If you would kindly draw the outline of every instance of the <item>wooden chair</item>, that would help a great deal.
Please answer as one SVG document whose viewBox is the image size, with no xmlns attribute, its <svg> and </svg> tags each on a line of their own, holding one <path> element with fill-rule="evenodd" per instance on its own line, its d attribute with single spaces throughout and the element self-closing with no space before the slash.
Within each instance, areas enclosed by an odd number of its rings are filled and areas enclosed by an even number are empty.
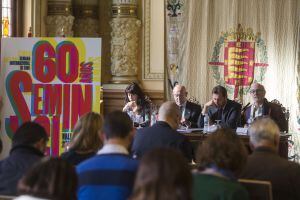
<svg viewBox="0 0 300 200">
<path fill-rule="evenodd" d="M 188 101 L 196 104 L 200 105 L 199 101 L 194 97 L 192 95 L 189 99 L 188 97 Z"/>
<path fill-rule="evenodd" d="M 290 114 L 289 109 L 286 108 L 280 103 L 281 102 L 276 99 L 272 100 L 271 103 L 277 104 L 279 106 L 280 106 L 283 113 L 285 117 L 285 119 L 287 123 L 287 130 L 289 130 L 289 122 Z"/>
<path fill-rule="evenodd" d="M 238 181 L 246 188 L 249 194 L 250 200 L 271 200 L 273 199 L 272 192 L 272 187 L 271 182 L 267 181 L 254 180 L 250 179 L 239 179 Z"/>
</svg>

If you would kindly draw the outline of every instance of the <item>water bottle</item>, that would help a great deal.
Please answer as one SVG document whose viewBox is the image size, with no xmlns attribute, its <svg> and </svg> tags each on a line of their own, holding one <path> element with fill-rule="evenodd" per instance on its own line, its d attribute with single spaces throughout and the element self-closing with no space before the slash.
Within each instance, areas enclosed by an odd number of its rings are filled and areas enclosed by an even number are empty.
<svg viewBox="0 0 300 200">
<path fill-rule="evenodd" d="M 204 133 L 208 133 L 209 131 L 209 118 L 208 114 L 205 114 L 204 117 L 204 124 L 203 131 Z"/>
<path fill-rule="evenodd" d="M 152 112 L 151 117 L 151 126 L 156 123 L 156 113 L 154 112 Z"/>
</svg>

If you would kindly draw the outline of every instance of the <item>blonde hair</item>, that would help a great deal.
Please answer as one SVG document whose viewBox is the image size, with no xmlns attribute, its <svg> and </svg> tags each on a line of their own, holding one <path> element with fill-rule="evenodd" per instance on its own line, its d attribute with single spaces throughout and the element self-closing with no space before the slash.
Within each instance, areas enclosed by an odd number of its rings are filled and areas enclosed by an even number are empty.
<svg viewBox="0 0 300 200">
<path fill-rule="evenodd" d="M 77 122 L 73 130 L 72 138 L 70 144 L 70 149 L 81 152 L 97 152 L 100 147 L 102 147 L 103 143 L 100 138 L 100 133 L 102 129 L 103 123 L 103 119 L 101 115 L 97 113 L 93 112 L 89 112 L 80 117 L 80 118 Z"/>
<path fill-rule="evenodd" d="M 273 143 L 276 137 L 279 137 L 280 132 L 278 127 L 277 125 L 272 119 L 268 118 L 262 118 L 254 121 L 249 130 L 250 140 L 250 141 L 253 145 L 257 145 L 263 140 Z"/>
</svg>

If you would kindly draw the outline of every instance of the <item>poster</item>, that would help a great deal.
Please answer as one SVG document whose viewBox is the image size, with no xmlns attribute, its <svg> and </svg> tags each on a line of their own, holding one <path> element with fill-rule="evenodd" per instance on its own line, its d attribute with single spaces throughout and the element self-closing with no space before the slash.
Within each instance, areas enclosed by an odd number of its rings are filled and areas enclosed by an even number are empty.
<svg viewBox="0 0 300 200">
<path fill-rule="evenodd" d="M 0 92 L 3 102 L 3 106 L 1 112 L 1 138 L 3 142 L 3 149 L 0 158 L 7 156 L 11 146 L 11 139 L 16 129 L 23 123 L 30 120 L 41 124 L 46 130 L 49 136 L 47 152 L 49 155 L 56 156 L 62 153 L 64 143 L 70 139 L 72 129 L 80 116 L 90 111 L 100 112 L 101 46 L 101 39 L 83 38 L 3 38 L 1 41 L 1 58 L 0 79 L 1 83 Z"/>
</svg>

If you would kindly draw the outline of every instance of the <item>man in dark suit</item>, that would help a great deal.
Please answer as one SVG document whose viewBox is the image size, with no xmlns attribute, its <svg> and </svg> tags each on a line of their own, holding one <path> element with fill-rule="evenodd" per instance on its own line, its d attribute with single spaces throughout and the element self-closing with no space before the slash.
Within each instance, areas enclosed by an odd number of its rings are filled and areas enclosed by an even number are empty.
<svg viewBox="0 0 300 200">
<path fill-rule="evenodd" d="M 195 128 L 197 127 L 197 121 L 201 112 L 201 106 L 196 104 L 189 101 L 187 101 L 187 94 L 188 94 L 185 87 L 181 85 L 177 84 L 173 89 L 173 96 L 176 103 L 179 107 L 181 112 L 181 125 L 190 127 Z"/>
<path fill-rule="evenodd" d="M 243 125 L 247 124 L 251 124 L 255 119 L 255 118 L 263 116 L 268 116 L 276 122 L 280 129 L 280 131 L 288 131 L 288 124 L 283 112 L 280 106 L 276 104 L 267 101 L 265 97 L 266 92 L 264 86 L 258 83 L 253 83 L 250 89 L 250 94 L 253 101 L 253 104 L 250 105 L 245 108 L 244 107 L 244 111 L 242 115 L 242 121 Z"/>
<path fill-rule="evenodd" d="M 133 157 L 140 158 L 147 152 L 153 149 L 160 147 L 168 147 L 179 150 L 186 157 L 188 161 L 192 161 L 193 157 L 193 152 L 191 144 L 185 136 L 177 132 L 176 129 L 178 128 L 180 121 L 180 112 L 178 107 L 175 102 L 169 101 L 162 104 L 159 110 L 158 116 L 158 120 L 153 126 L 145 128 L 139 129 L 135 135 L 132 147 L 132 151 Z"/>
<path fill-rule="evenodd" d="M 227 99 L 227 92 L 225 88 L 219 85 L 215 87 L 214 87 L 212 91 L 212 100 L 211 100 L 205 104 L 203 108 L 202 113 L 198 120 L 198 125 L 199 127 L 203 127 L 203 119 L 205 114 L 208 114 L 210 123 L 216 123 L 216 119 L 220 121 L 219 125 L 223 128 L 230 128 L 235 129 L 240 125 L 241 111 L 241 105 L 238 103 L 234 101 Z"/>
<path fill-rule="evenodd" d="M 272 185 L 273 197 L 274 200 L 293 200 L 300 199 L 300 192 L 299 188 L 300 182 L 300 164 L 289 161 L 283 158 L 278 155 L 278 148 L 280 139 L 280 135 L 279 128 L 273 120 L 269 118 L 261 118 L 253 122 L 249 129 L 250 139 L 250 145 L 254 150 L 252 154 L 248 156 L 247 164 L 241 174 L 240 178 L 261 180 L 266 181 L 270 181 Z"/>
</svg>

